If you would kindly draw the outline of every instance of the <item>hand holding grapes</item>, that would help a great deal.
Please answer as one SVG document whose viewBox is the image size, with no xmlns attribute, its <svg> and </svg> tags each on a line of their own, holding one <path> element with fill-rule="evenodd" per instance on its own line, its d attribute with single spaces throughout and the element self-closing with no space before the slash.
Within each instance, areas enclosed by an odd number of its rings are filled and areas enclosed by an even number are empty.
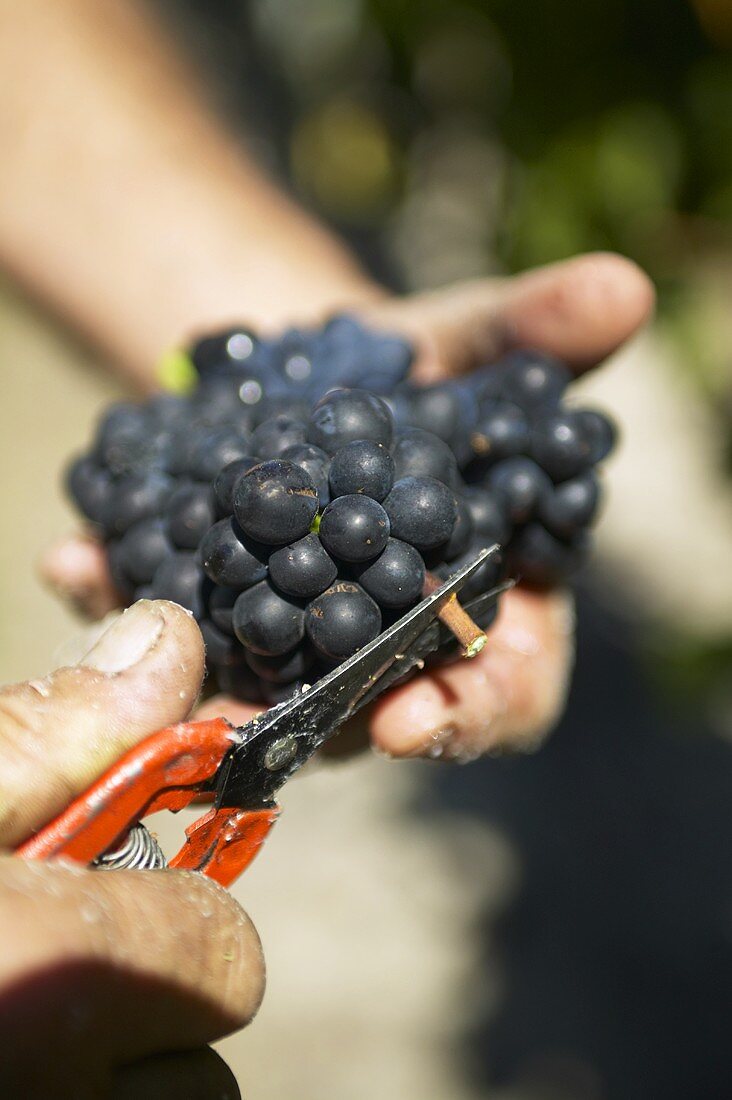
<svg viewBox="0 0 732 1100">
<path fill-rule="evenodd" d="M 160 1096 L 179 1091 L 214 1096 L 235 1089 L 228 1069 L 203 1045 L 247 1023 L 262 997 L 264 975 L 259 938 L 233 897 L 202 876 L 166 871 L 104 873 L 56 863 L 28 863 L 8 854 L 0 856 L 0 1017 L 3 1034 L 2 1068 L 5 1088 L 18 1096 L 105 1096 L 110 1082 L 136 1096 L 155 1086 Z M 116 621 L 76 667 L 61 669 L 43 679 L 0 691 L 0 843 L 13 848 L 56 814 L 123 752 L 155 729 L 186 718 L 199 689 L 203 671 L 203 645 L 194 621 L 173 604 L 141 602 Z"/>
<path fill-rule="evenodd" d="M 578 371 L 593 365 L 626 340 L 647 317 L 653 303 L 651 286 L 634 266 L 616 257 L 587 257 L 514 279 L 477 281 L 410 299 L 388 299 L 342 242 L 268 179 L 242 141 L 213 111 L 201 81 L 145 4 L 100 5 L 91 0 L 30 0 L 14 7 L 1 44 L 6 159 L 0 208 L 0 263 L 138 384 L 151 388 L 151 366 L 164 347 L 244 318 L 257 329 L 273 331 L 349 308 L 385 330 L 402 331 L 422 349 L 417 371 L 424 380 L 472 369 L 513 347 L 534 347 L 554 354 Z M 436 732 L 445 739 L 445 751 L 478 751 L 495 745 L 530 744 L 552 721 L 561 702 L 572 647 L 565 599 L 517 591 L 506 600 L 488 652 L 474 665 L 421 678 L 382 701 L 371 719 L 374 742 L 397 755 L 426 750 Z M 103 614 L 114 601 L 101 546 L 79 538 L 50 554 L 45 570 L 50 581 L 93 615 Z M 17 118 L 23 118 L 32 141 L 16 142 Z M 180 582 L 191 555 L 174 564 Z M 191 515 L 200 503 L 193 493 L 185 502 Z M 148 535 L 152 549 L 160 530 L 152 523 Z M 309 457 L 316 478 L 317 456 Z M 60 33 L 46 33 L 50 21 Z"/>
<path fill-rule="evenodd" d="M 535 346 L 561 357 L 579 372 L 608 354 L 635 331 L 653 307 L 649 282 L 632 264 L 613 256 L 589 256 L 509 280 L 479 282 L 411 299 L 387 301 L 361 310 L 368 321 L 410 335 L 420 350 L 416 373 L 424 380 L 471 369 L 515 346 Z M 562 702 L 571 660 L 572 638 L 571 607 L 565 595 L 519 589 L 507 596 L 485 653 L 474 662 L 431 671 L 382 699 L 370 716 L 370 736 L 377 747 L 396 756 L 440 752 L 464 758 L 484 751 L 531 746 L 555 719 Z M 92 542 L 76 540 L 56 549 L 46 561 L 48 579 L 94 614 L 109 608 L 116 598 L 109 582 L 103 554 Z M 231 700 L 217 699 L 207 702 L 206 713 L 220 712 L 242 722 L 254 709 Z M 330 509 L 324 540 L 339 538 L 337 509 Z M 380 505 L 368 505 L 376 523 Z M 347 490 L 348 469 L 338 472 Z M 293 442 L 293 448 L 313 448 L 310 443 Z"/>
</svg>

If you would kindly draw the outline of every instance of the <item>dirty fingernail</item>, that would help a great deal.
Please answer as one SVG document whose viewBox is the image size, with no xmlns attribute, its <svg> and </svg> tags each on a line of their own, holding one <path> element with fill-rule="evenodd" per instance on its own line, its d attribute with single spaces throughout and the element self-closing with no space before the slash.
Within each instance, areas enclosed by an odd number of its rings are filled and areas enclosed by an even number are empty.
<svg viewBox="0 0 732 1100">
<path fill-rule="evenodd" d="M 79 665 L 108 673 L 117 673 L 133 667 L 155 646 L 163 630 L 164 618 L 153 602 L 143 599 L 122 613 L 81 660 Z"/>
</svg>

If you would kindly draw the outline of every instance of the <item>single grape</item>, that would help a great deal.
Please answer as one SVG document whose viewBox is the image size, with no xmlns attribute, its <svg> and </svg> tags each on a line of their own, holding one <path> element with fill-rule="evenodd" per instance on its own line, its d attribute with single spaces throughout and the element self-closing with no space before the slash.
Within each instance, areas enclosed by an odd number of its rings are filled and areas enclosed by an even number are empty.
<svg viewBox="0 0 732 1100">
<path fill-rule="evenodd" d="M 313 357 L 314 367 L 313 376 L 324 392 L 336 385 L 366 388 L 375 393 L 390 392 L 406 376 L 413 357 L 413 351 L 408 342 L 400 338 L 370 332 L 357 320 L 347 315 L 332 318 L 317 335 L 316 347 Z"/>
<path fill-rule="evenodd" d="M 238 640 L 229 633 L 223 632 L 211 619 L 203 619 L 199 624 L 206 650 L 206 663 L 209 668 L 220 666 L 234 667 L 243 663 L 245 654 Z"/>
<path fill-rule="evenodd" d="M 184 396 L 167 392 L 163 392 L 154 395 L 148 400 L 146 407 L 149 415 L 158 427 L 173 430 L 184 427 L 191 415 L 191 404 L 189 399 Z"/>
<path fill-rule="evenodd" d="M 383 507 L 372 498 L 354 494 L 337 498 L 328 505 L 322 514 L 318 533 L 323 546 L 333 556 L 347 562 L 361 562 L 377 556 L 385 547 L 390 531 L 389 518 Z"/>
<path fill-rule="evenodd" d="M 505 359 L 478 368 L 464 379 L 464 383 L 472 393 L 474 401 L 481 408 L 496 401 L 502 401 L 506 398 L 504 383 L 509 364 Z"/>
<path fill-rule="evenodd" d="M 210 619 L 221 631 L 233 637 L 234 631 L 232 620 L 234 603 L 240 594 L 240 589 L 229 586 L 213 586 L 208 595 L 208 611 Z"/>
<path fill-rule="evenodd" d="M 192 483 L 181 485 L 173 492 L 168 501 L 164 516 L 170 540 L 176 548 L 193 550 L 197 548 L 201 540 L 208 531 L 215 520 L 214 502 L 211 487 L 206 483 Z"/>
<path fill-rule="evenodd" d="M 197 481 L 210 482 L 228 465 L 240 459 L 249 457 L 251 451 L 244 432 L 239 427 L 231 426 L 213 428 L 202 434 L 188 463 L 187 472 Z"/>
<path fill-rule="evenodd" d="M 465 486 L 459 491 L 470 511 L 477 540 L 486 548 L 495 542 L 503 546 L 510 538 L 512 524 L 507 514 L 504 502 L 493 492 L 483 487 Z"/>
<path fill-rule="evenodd" d="M 410 363 L 411 347 L 402 338 L 371 331 L 358 320 L 348 315 L 340 315 L 331 319 L 315 336 L 318 357 L 323 357 L 327 365 L 338 371 L 344 361 L 351 368 L 354 363 L 367 372 L 370 364 L 375 363 L 375 370 L 391 372 L 395 385 L 407 371 Z"/>
<path fill-rule="evenodd" d="M 245 533 L 258 542 L 275 545 L 288 543 L 307 534 L 318 511 L 318 496 L 315 486 L 302 468 L 287 460 L 277 459 L 265 462 L 252 468 L 237 481 L 233 495 L 234 515 Z"/>
<path fill-rule="evenodd" d="M 384 383 L 390 391 L 399 382 L 406 377 L 414 359 L 414 351 L 410 343 L 403 338 L 386 335 L 379 335 L 375 337 L 371 333 L 367 333 L 370 342 L 375 343 L 375 357 L 374 372 L 384 379 Z M 369 384 L 370 370 L 366 370 L 363 384 Z"/>
<path fill-rule="evenodd" d="M 392 416 L 395 429 L 400 431 L 408 427 L 413 425 L 411 413 L 412 402 L 411 395 L 411 386 L 408 390 L 406 386 L 394 393 L 382 395 L 382 399 L 388 408 Z"/>
<path fill-rule="evenodd" d="M 281 369 L 283 374 L 294 389 L 307 389 L 311 381 L 313 370 L 313 365 L 307 348 L 303 347 L 299 351 L 289 354 L 283 359 Z"/>
<path fill-rule="evenodd" d="M 585 531 L 570 541 L 563 541 L 556 538 L 537 522 L 532 522 L 521 530 L 512 542 L 509 553 L 510 572 L 520 580 L 542 587 L 549 587 L 562 583 L 580 567 L 588 553 L 590 542 L 589 537 Z"/>
<path fill-rule="evenodd" d="M 587 473 L 553 486 L 543 495 L 539 505 L 538 518 L 550 533 L 562 539 L 568 539 L 591 524 L 595 517 L 600 499 L 600 487 L 596 476 L 591 470 Z"/>
<path fill-rule="evenodd" d="M 291 326 L 281 332 L 274 344 L 273 350 L 275 354 L 273 362 L 277 369 L 284 374 L 290 383 L 298 381 L 298 371 L 287 373 L 284 368 L 291 359 L 301 357 L 308 359 L 311 352 L 311 332 L 295 326 Z"/>
<path fill-rule="evenodd" d="M 157 568 L 151 582 L 154 598 L 169 600 L 182 606 L 191 612 L 198 621 L 204 617 L 204 609 L 206 578 L 193 552 L 179 551 L 165 558 Z"/>
<path fill-rule="evenodd" d="M 104 509 L 103 522 L 108 531 L 121 535 L 130 527 L 141 520 L 160 515 L 169 499 L 174 484 L 171 478 L 157 471 L 151 471 L 144 474 L 131 474 L 117 481 Z"/>
<path fill-rule="evenodd" d="M 251 357 L 258 343 L 257 339 L 253 333 L 244 327 L 239 327 L 197 340 L 189 351 L 190 357 L 199 374 L 203 377 L 215 372 L 238 367 L 246 363 Z"/>
<path fill-rule="evenodd" d="M 409 424 L 415 428 L 425 430 L 437 436 L 448 444 L 452 444 L 460 433 L 465 430 L 465 407 L 460 391 L 453 385 L 441 383 L 436 385 L 423 387 L 414 386 L 410 388 Z"/>
<path fill-rule="evenodd" d="M 379 634 L 381 627 L 381 615 L 377 604 L 358 584 L 344 581 L 340 581 L 313 600 L 308 606 L 306 613 L 306 629 L 309 637 L 318 651 L 331 660 L 340 662 L 351 656 Z"/>
<path fill-rule="evenodd" d="M 286 414 L 281 413 L 262 422 L 253 432 L 251 438 L 251 449 L 265 460 L 280 457 L 287 448 L 306 442 L 306 428 L 305 423 Z"/>
<path fill-rule="evenodd" d="M 309 534 L 294 543 L 274 551 L 269 559 L 269 575 L 277 588 L 289 595 L 308 599 L 317 595 L 330 586 L 337 576 L 337 567 L 316 534 Z"/>
<path fill-rule="evenodd" d="M 301 644 L 290 652 L 275 656 L 264 656 L 250 652 L 246 652 L 246 660 L 249 666 L 262 680 L 275 684 L 289 684 L 304 677 L 308 670 L 313 664 L 315 658 L 313 651 L 310 646 Z"/>
<path fill-rule="evenodd" d="M 170 443 L 167 467 L 168 471 L 178 477 L 191 477 L 192 471 L 198 465 L 201 457 L 206 455 L 214 430 L 211 426 L 200 422 L 196 416 L 192 415 L 185 428 L 174 433 Z"/>
<path fill-rule="evenodd" d="M 491 469 L 489 479 L 489 487 L 496 495 L 502 503 L 510 520 L 515 524 L 525 523 L 535 515 L 541 498 L 549 491 L 551 484 L 546 474 L 532 459 L 521 457 L 514 457 L 502 461 Z"/>
<path fill-rule="evenodd" d="M 456 498 L 457 510 L 457 518 L 451 535 L 444 547 L 444 560 L 450 562 L 466 551 L 474 540 L 475 530 L 471 511 L 467 502 L 458 494 Z"/>
<path fill-rule="evenodd" d="M 151 582 L 157 568 L 166 557 L 173 553 L 173 547 L 167 535 L 165 523 L 160 519 L 153 518 L 140 521 L 128 529 L 122 537 L 119 544 L 120 562 L 127 576 L 139 586 Z"/>
<path fill-rule="evenodd" d="M 474 430 L 470 437 L 471 450 L 477 458 L 490 463 L 527 452 L 530 441 L 530 430 L 527 418 L 518 406 L 504 402 L 497 402 L 482 413 Z"/>
<path fill-rule="evenodd" d="M 237 407 L 244 410 L 247 430 L 251 431 L 257 425 L 260 407 L 265 403 L 265 392 L 271 392 L 271 388 L 266 379 L 266 369 L 261 361 L 248 364 L 243 372 L 235 374 L 236 382 L 236 395 Z M 266 358 L 266 352 L 257 360 Z M 265 419 L 268 413 L 262 415 L 261 419 Z"/>
<path fill-rule="evenodd" d="M 120 540 L 114 538 L 106 546 L 108 571 L 115 588 L 125 604 L 131 600 L 135 589 L 135 584 L 127 572 Z"/>
<path fill-rule="evenodd" d="M 275 590 L 269 581 L 265 580 L 244 591 L 235 602 L 232 619 L 234 631 L 241 643 L 250 651 L 266 656 L 275 656 L 283 654 L 297 646 L 304 636 L 304 612 L 301 604 Z"/>
<path fill-rule="evenodd" d="M 307 473 L 317 490 L 319 503 L 322 509 L 330 500 L 329 473 L 330 459 L 326 452 L 310 443 L 304 443 L 288 447 L 280 457 L 299 466 Z"/>
<path fill-rule="evenodd" d="M 217 515 L 221 517 L 232 515 L 233 510 L 233 489 L 238 479 L 252 467 L 261 463 L 261 458 L 247 455 L 229 463 L 222 468 L 215 478 L 213 485 L 214 498 Z"/>
<path fill-rule="evenodd" d="M 184 429 L 180 427 L 175 428 L 161 427 L 155 427 L 151 422 L 151 426 L 146 434 L 144 448 L 140 450 L 137 461 L 136 469 L 140 472 L 154 469 L 166 473 L 171 473 L 173 463 L 172 459 L 175 437 Z"/>
<path fill-rule="evenodd" d="M 416 546 L 420 550 L 430 549 L 448 541 L 451 535 L 457 518 L 457 505 L 454 493 L 440 481 L 430 477 L 405 477 L 396 482 L 383 504 L 389 518 L 392 536 Z"/>
<path fill-rule="evenodd" d="M 96 445 L 97 449 L 104 447 L 105 443 L 113 440 L 117 431 L 123 431 L 130 426 L 138 427 L 144 417 L 141 406 L 132 402 L 121 401 L 112 403 L 99 418 L 96 431 Z"/>
<path fill-rule="evenodd" d="M 541 352 L 517 352 L 507 358 L 502 387 L 505 396 L 522 408 L 533 412 L 559 403 L 564 392 L 572 379 L 571 372 L 565 364 Z"/>
<path fill-rule="evenodd" d="M 390 537 L 383 551 L 376 559 L 359 568 L 356 575 L 359 583 L 370 596 L 383 608 L 405 608 L 413 605 L 421 598 L 425 577 L 425 564 L 419 552 L 409 544 Z"/>
<path fill-rule="evenodd" d="M 203 379 L 192 397 L 196 412 L 196 416 L 202 424 L 212 426 L 230 426 L 230 422 L 234 419 L 242 434 L 251 429 L 253 418 L 251 410 L 242 400 L 240 376 L 223 374 Z"/>
<path fill-rule="evenodd" d="M 575 409 L 575 415 L 578 419 L 582 429 L 590 442 L 591 460 L 593 464 L 600 463 L 610 454 L 617 444 L 617 429 L 614 423 L 606 416 L 597 410 L 587 408 Z"/>
<path fill-rule="evenodd" d="M 224 664 L 215 666 L 214 670 L 219 689 L 226 694 L 243 701 L 258 704 L 264 700 L 263 682 L 251 670 L 246 663 L 246 661 L 228 666 Z"/>
<path fill-rule="evenodd" d="M 585 471 L 592 463 L 592 440 L 582 419 L 573 410 L 563 410 L 539 421 L 535 426 L 532 434 L 531 455 L 554 481 L 563 481 Z"/>
<path fill-rule="evenodd" d="M 354 440 L 335 452 L 330 465 L 329 480 L 332 497 L 360 494 L 370 497 L 377 501 L 382 501 L 391 489 L 395 476 L 395 463 L 387 448 L 383 444 L 368 440 Z"/>
<path fill-rule="evenodd" d="M 88 456 L 83 456 L 73 461 L 66 474 L 66 488 L 85 517 L 97 524 L 103 523 L 104 517 L 110 515 L 110 504 L 114 490 L 112 479 L 108 471 L 100 466 L 95 460 Z"/>
<path fill-rule="evenodd" d="M 412 476 L 434 478 L 453 488 L 458 480 L 458 467 L 454 454 L 448 445 L 437 435 L 420 428 L 411 428 L 400 431 L 393 446 L 393 453 L 396 479 Z"/>
<path fill-rule="evenodd" d="M 358 343 L 370 334 L 358 319 L 351 314 L 343 312 L 331 315 L 324 324 L 320 332 L 321 339 L 329 346 L 344 346 L 348 347 Z"/>
<path fill-rule="evenodd" d="M 200 543 L 199 558 L 206 573 L 215 584 L 244 589 L 264 580 L 267 575 L 267 563 L 269 555 L 267 548 L 253 541 L 247 537 L 233 517 L 227 517 L 214 524 L 207 532 Z"/>
<path fill-rule="evenodd" d="M 144 407 L 126 403 L 122 403 L 112 407 L 106 415 L 99 427 L 96 442 L 96 455 L 100 464 L 117 476 L 135 472 L 142 465 L 147 451 L 146 440 L 150 427 Z"/>
<path fill-rule="evenodd" d="M 360 390 L 337 389 L 329 391 L 315 406 L 308 421 L 308 440 L 331 454 L 354 440 L 368 439 L 388 447 L 392 444 L 393 420 L 390 410 L 380 398 L 373 394 Z"/>
</svg>

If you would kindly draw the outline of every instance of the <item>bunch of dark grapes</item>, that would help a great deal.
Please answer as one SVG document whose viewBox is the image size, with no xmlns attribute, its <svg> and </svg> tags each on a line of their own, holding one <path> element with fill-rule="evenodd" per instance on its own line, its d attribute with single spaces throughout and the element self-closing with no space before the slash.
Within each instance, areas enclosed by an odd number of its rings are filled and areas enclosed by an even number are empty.
<svg viewBox="0 0 732 1100">
<path fill-rule="evenodd" d="M 421 598 L 428 570 L 443 580 L 483 548 L 497 542 L 503 549 L 468 582 L 467 599 L 489 589 L 504 575 L 518 575 L 541 586 L 561 581 L 582 561 L 601 493 L 595 468 L 613 446 L 614 430 L 602 414 L 562 404 L 570 374 L 562 364 L 534 354 L 516 355 L 460 381 L 420 388 L 405 379 L 413 354 L 404 340 L 371 332 L 344 316 L 314 332 L 288 331 L 277 341 L 262 342 L 242 328 L 204 339 L 190 350 L 200 380 L 189 396 L 160 395 L 143 404 L 117 404 L 102 418 L 92 449 L 73 464 L 67 477 L 71 496 L 105 541 L 111 575 L 125 603 L 143 597 L 171 599 L 189 609 L 199 622 L 206 643 L 208 669 L 218 686 L 243 698 L 274 703 L 314 680 L 362 647 Z"/>
<path fill-rule="evenodd" d="M 401 338 L 371 331 L 349 315 L 338 315 L 320 328 L 311 330 L 291 328 L 275 339 L 259 338 L 244 326 L 206 337 L 192 346 L 187 353 L 200 379 L 235 377 L 241 390 L 241 398 L 245 403 L 256 404 L 262 397 L 279 398 L 286 404 L 299 397 L 308 407 L 333 387 L 363 388 L 380 395 L 389 394 L 406 378 L 414 356 L 411 345 Z"/>
<path fill-rule="evenodd" d="M 573 375 L 563 363 L 538 353 L 522 351 L 458 381 L 420 388 L 408 383 L 399 386 L 389 400 L 398 422 L 434 433 L 447 444 L 459 468 L 462 495 L 481 534 L 489 532 L 504 549 L 508 574 L 544 588 L 559 583 L 577 571 L 591 549 L 589 532 L 600 507 L 601 487 L 597 467 L 614 448 L 617 433 L 611 421 L 597 410 L 575 407 L 564 400 Z"/>
</svg>

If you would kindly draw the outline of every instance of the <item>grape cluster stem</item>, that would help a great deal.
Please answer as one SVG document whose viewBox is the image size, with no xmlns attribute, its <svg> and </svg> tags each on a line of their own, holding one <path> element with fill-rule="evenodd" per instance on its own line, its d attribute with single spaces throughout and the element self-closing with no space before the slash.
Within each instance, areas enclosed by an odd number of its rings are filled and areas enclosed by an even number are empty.
<svg viewBox="0 0 732 1100">
<path fill-rule="evenodd" d="M 438 619 L 451 631 L 462 647 L 462 656 L 466 659 L 471 659 L 477 656 L 483 649 L 488 639 L 486 634 L 474 621 L 458 601 L 457 597 L 453 594 L 438 613 Z M 443 582 L 429 570 L 426 574 L 423 590 L 423 597 L 428 596 L 442 586 Z"/>
</svg>

